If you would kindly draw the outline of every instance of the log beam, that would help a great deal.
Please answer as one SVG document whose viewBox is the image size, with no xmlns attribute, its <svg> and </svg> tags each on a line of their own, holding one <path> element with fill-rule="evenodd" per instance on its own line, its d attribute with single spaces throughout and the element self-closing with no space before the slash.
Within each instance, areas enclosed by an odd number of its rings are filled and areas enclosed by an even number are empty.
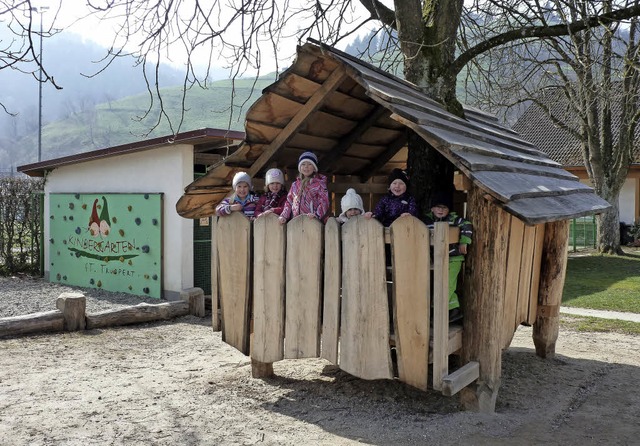
<svg viewBox="0 0 640 446">
<path fill-rule="evenodd" d="M 45 332 L 58 332 L 63 331 L 64 321 L 64 317 L 61 311 L 57 310 L 52 311 L 4 318 L 0 319 L 0 337 L 21 335 Z"/>
<path fill-rule="evenodd" d="M 565 280 L 569 238 L 569 220 L 546 223 L 541 262 L 540 283 L 538 294 L 538 310 L 535 322 L 533 326 L 533 339 L 537 355 L 543 358 L 553 358 L 555 354 L 555 348 L 559 330 L 559 310 Z"/>
<path fill-rule="evenodd" d="M 116 310 L 109 310 L 97 313 L 86 315 L 86 329 L 93 329 L 106 327 L 141 323 L 162 320 L 168 320 L 177 317 L 184 316 L 189 314 L 189 303 L 181 301 L 158 304 L 148 304 L 142 303 L 138 305 Z"/>
<path fill-rule="evenodd" d="M 501 363 L 502 343 L 496 341 L 496 335 L 502 331 L 504 299 L 504 276 L 506 272 L 506 258 L 510 216 L 497 205 L 484 197 L 482 191 L 474 185 L 469 192 L 469 216 L 474 226 L 474 242 L 469 248 L 464 271 L 464 291 L 462 301 L 465 316 L 463 322 L 464 326 L 462 356 L 462 363 L 477 361 L 479 365 L 479 376 L 477 382 L 460 390 L 461 401 L 466 409 L 493 414 L 498 391 L 501 381 Z"/>
</svg>

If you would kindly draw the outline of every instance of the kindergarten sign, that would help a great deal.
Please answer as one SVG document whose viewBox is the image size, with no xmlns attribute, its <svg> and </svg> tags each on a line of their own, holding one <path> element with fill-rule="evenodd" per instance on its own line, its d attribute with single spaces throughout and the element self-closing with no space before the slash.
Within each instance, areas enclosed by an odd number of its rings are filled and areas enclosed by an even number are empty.
<svg viewBox="0 0 640 446">
<path fill-rule="evenodd" d="M 50 281 L 61 283 L 160 298 L 162 290 L 162 218 L 163 194 L 62 194 L 50 194 L 50 237 L 49 241 L 50 255 Z"/>
</svg>

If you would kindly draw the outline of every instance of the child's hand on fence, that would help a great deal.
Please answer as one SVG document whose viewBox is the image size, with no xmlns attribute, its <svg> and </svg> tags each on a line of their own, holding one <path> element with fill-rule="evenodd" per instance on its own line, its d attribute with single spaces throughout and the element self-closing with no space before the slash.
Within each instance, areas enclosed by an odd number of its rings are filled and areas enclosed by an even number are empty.
<svg viewBox="0 0 640 446">
<path fill-rule="evenodd" d="M 459 252 L 464 255 L 468 254 L 467 253 L 467 244 L 460 243 L 458 246 Z"/>
</svg>

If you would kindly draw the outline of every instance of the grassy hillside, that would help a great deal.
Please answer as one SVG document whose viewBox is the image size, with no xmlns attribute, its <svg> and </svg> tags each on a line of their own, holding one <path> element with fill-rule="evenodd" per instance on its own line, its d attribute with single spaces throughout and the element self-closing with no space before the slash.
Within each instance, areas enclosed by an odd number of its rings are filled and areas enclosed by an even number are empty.
<svg viewBox="0 0 640 446">
<path fill-rule="evenodd" d="M 184 120 L 180 126 L 180 113 L 183 108 L 181 87 L 161 89 L 163 107 L 168 116 L 160 116 L 158 97 L 151 98 L 149 94 L 133 96 L 100 104 L 96 107 L 73 115 L 67 119 L 47 124 L 43 127 L 42 144 L 42 156 L 43 160 L 104 148 L 165 135 L 208 127 L 238 130 L 244 130 L 244 116 L 248 108 L 261 94 L 263 89 L 274 81 L 274 75 L 257 80 L 250 79 L 233 81 L 224 80 L 211 83 L 208 89 L 194 88 L 188 91 L 184 105 Z M 18 141 L 0 140 L 0 166 L 19 165 L 37 161 L 37 134 L 32 134 Z M 152 111 L 146 114 L 153 99 Z"/>
</svg>

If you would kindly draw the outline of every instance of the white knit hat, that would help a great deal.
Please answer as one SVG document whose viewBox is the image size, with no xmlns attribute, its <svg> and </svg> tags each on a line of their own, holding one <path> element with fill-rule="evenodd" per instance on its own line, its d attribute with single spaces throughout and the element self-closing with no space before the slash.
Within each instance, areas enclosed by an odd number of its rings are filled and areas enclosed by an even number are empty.
<svg viewBox="0 0 640 446">
<path fill-rule="evenodd" d="M 361 214 L 364 214 L 363 201 L 361 197 L 356 192 L 353 188 L 349 188 L 344 195 L 341 200 L 341 206 L 342 212 L 341 217 L 345 215 L 348 210 L 353 209 L 359 209 Z"/>
<path fill-rule="evenodd" d="M 242 171 L 236 173 L 233 178 L 232 185 L 234 191 L 238 183 L 242 182 L 246 182 L 249 186 L 250 189 L 252 189 L 252 183 L 251 178 L 248 174 L 248 173 Z"/>
<path fill-rule="evenodd" d="M 267 186 L 272 183 L 276 182 L 281 184 L 283 185 L 285 184 L 283 172 L 279 169 L 275 168 L 271 168 L 266 172 L 265 179 L 265 183 Z"/>
</svg>

